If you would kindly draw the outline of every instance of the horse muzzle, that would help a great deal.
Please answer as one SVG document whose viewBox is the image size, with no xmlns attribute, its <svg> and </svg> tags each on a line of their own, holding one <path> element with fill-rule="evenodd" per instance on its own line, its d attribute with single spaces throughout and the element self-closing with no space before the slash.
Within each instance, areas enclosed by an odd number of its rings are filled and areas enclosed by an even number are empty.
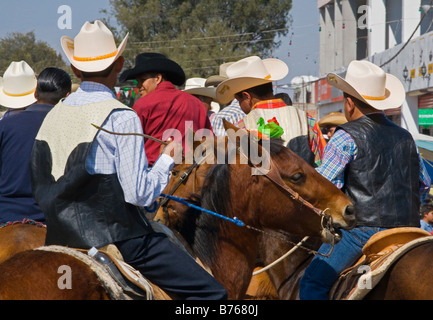
<svg viewBox="0 0 433 320">
<path fill-rule="evenodd" d="M 339 221 L 334 220 L 332 216 L 324 213 L 321 218 L 322 230 L 322 241 L 326 243 L 337 242 L 341 240 L 342 233 L 341 233 L 340 229 L 349 230 L 355 227 L 356 223 L 355 209 L 353 205 L 347 205 L 342 215 L 343 219 Z"/>
</svg>

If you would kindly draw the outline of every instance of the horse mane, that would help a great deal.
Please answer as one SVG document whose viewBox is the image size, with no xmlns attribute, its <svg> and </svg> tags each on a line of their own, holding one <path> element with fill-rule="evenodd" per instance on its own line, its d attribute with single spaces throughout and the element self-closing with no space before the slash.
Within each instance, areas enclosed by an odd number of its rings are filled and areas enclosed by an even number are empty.
<svg viewBox="0 0 433 320">
<path fill-rule="evenodd" d="M 207 174 L 202 188 L 200 196 L 198 196 L 202 208 L 212 211 L 224 216 L 231 217 L 230 210 L 231 197 L 230 192 L 230 166 L 226 160 L 225 163 L 214 165 Z M 215 250 L 218 242 L 218 235 L 222 222 L 228 223 L 222 219 L 210 214 L 204 212 L 197 217 L 193 248 L 202 261 L 209 266 L 213 265 L 213 259 L 215 254 Z M 270 152 L 271 156 L 277 155 L 284 149 L 283 140 L 274 138 L 270 139 Z"/>
</svg>

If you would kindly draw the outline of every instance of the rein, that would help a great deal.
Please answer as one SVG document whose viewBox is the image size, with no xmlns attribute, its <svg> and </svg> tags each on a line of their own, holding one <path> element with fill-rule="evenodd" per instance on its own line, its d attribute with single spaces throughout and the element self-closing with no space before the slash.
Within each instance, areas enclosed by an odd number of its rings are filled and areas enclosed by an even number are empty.
<svg viewBox="0 0 433 320">
<path fill-rule="evenodd" d="M 134 135 L 139 136 L 150 139 L 154 141 L 158 142 L 164 145 L 168 145 L 168 142 L 163 141 L 159 139 L 153 137 L 149 135 L 138 133 L 122 133 L 114 132 L 107 130 L 92 123 L 91 125 L 95 127 L 97 129 L 105 132 L 110 134 L 117 135 L 126 135 L 124 136 L 130 135 Z"/>
</svg>

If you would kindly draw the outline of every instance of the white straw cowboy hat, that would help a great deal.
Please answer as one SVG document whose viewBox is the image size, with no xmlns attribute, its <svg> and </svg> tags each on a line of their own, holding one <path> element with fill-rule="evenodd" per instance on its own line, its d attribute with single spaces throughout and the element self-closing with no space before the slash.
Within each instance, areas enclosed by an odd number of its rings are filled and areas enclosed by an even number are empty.
<svg viewBox="0 0 433 320">
<path fill-rule="evenodd" d="M 205 86 L 207 87 L 212 86 L 216 87 L 223 81 L 228 79 L 226 71 L 228 67 L 234 63 L 235 62 L 226 62 L 228 63 L 221 64 L 219 67 L 219 75 L 213 75 L 206 79 Z"/>
<path fill-rule="evenodd" d="M 35 93 L 37 82 L 34 70 L 24 61 L 12 62 L 5 72 L 3 78 L 0 82 L 0 105 L 13 109 L 19 109 L 30 105 L 36 102 Z"/>
<path fill-rule="evenodd" d="M 214 100 L 216 100 L 216 88 L 214 87 L 205 87 L 205 85 L 206 79 L 202 78 L 190 78 L 186 80 L 184 91 L 192 95 L 199 95 L 209 97 L 213 99 Z"/>
<path fill-rule="evenodd" d="M 403 85 L 399 79 L 392 75 L 385 73 L 383 69 L 372 63 L 367 61 L 355 61 L 350 62 L 344 79 L 333 73 L 328 74 L 327 79 L 328 83 L 333 86 L 369 105 L 378 110 L 384 110 L 397 108 L 401 106 L 405 99 L 405 90 Z"/>
<path fill-rule="evenodd" d="M 85 22 L 77 36 L 73 39 L 64 35 L 61 39 L 61 45 L 65 54 L 72 65 L 81 71 L 88 72 L 98 72 L 106 69 L 117 59 L 121 56 L 125 48 L 129 34 L 127 34 L 119 46 L 116 46 L 114 37 L 111 31 L 100 21 L 97 20 L 93 23 Z"/>
<path fill-rule="evenodd" d="M 234 99 L 234 94 L 253 87 L 267 83 L 283 79 L 288 73 L 289 69 L 286 63 L 278 59 L 271 58 L 262 60 L 257 56 L 251 56 L 238 61 L 227 67 L 226 72 L 228 79 L 220 83 L 217 88 L 217 99 L 219 102 L 224 104 L 229 102 Z"/>
</svg>

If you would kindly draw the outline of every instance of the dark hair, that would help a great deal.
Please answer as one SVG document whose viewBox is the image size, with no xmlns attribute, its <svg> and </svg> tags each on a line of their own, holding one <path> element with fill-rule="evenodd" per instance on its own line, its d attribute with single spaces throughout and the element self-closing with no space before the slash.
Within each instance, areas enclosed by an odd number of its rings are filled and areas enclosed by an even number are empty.
<svg viewBox="0 0 433 320">
<path fill-rule="evenodd" d="M 363 111 L 367 111 L 372 110 L 370 109 L 376 110 L 375 108 L 364 102 L 352 96 L 351 95 L 344 92 L 343 93 L 344 98 L 350 97 L 356 106 L 357 107 Z"/>
<path fill-rule="evenodd" d="M 72 84 L 70 76 L 64 70 L 52 67 L 48 67 L 41 72 L 38 77 L 37 82 L 36 94 L 38 101 L 42 101 L 53 105 L 58 103 L 60 99 L 64 98 L 67 94 L 71 92 L 71 88 Z"/>
<path fill-rule="evenodd" d="M 239 95 L 243 92 L 247 92 L 251 94 L 253 94 L 259 98 L 265 97 L 269 95 L 273 95 L 273 89 L 272 82 L 268 82 L 270 83 L 267 83 L 250 88 L 243 90 L 235 94 L 236 95 L 234 96 Z"/>
<path fill-rule="evenodd" d="M 109 76 L 115 65 L 115 62 L 113 62 L 110 66 L 105 69 L 101 71 L 95 72 L 87 72 L 81 71 L 83 79 L 84 80 L 94 78 L 96 77 L 101 78 L 105 78 Z"/>
<path fill-rule="evenodd" d="M 291 99 L 289 95 L 286 93 L 278 93 L 273 96 L 277 99 L 282 99 L 287 106 L 291 106 L 293 104 Z"/>
<path fill-rule="evenodd" d="M 421 217 L 423 217 L 429 213 L 429 212 L 433 211 L 433 205 L 429 204 L 426 204 L 421 207 Z"/>
</svg>

